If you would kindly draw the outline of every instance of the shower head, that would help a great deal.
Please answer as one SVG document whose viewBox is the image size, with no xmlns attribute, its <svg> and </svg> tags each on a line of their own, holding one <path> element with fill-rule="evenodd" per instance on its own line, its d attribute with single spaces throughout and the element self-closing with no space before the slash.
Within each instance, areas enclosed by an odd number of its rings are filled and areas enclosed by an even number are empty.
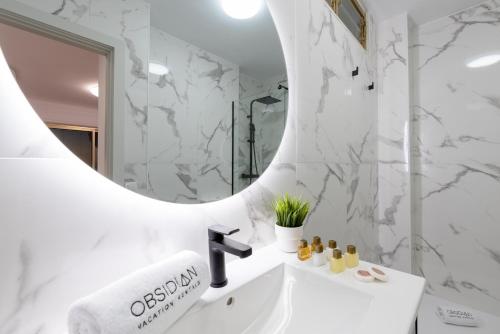
<svg viewBox="0 0 500 334">
<path fill-rule="evenodd" d="M 270 106 L 276 103 L 280 102 L 282 101 L 278 99 L 270 96 L 266 96 L 264 97 L 258 98 L 251 101 L 250 106 L 250 115 L 246 117 L 252 119 L 253 115 L 253 104 L 256 102 L 263 104 L 266 106 L 264 110 L 263 109 L 263 113 L 272 112 L 272 107 Z"/>
<path fill-rule="evenodd" d="M 271 105 L 282 101 L 278 99 L 270 96 L 264 96 L 266 97 L 259 98 L 253 101 L 258 102 L 267 105 Z"/>
</svg>

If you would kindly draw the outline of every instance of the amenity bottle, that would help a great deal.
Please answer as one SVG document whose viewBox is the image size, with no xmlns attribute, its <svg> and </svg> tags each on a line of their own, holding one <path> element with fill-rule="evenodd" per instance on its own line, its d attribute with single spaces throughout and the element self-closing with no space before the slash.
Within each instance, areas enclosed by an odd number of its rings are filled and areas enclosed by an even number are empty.
<svg viewBox="0 0 500 334">
<path fill-rule="evenodd" d="M 345 262 L 347 267 L 349 268 L 353 268 L 358 266 L 359 264 L 359 256 L 354 245 L 348 245 L 347 247 L 347 251 L 345 255 Z"/>
<path fill-rule="evenodd" d="M 344 271 L 345 269 L 345 264 L 344 259 L 342 255 L 342 252 L 338 249 L 334 249 L 332 259 L 331 257 L 330 264 L 330 270 L 335 273 L 340 273 Z"/>
<path fill-rule="evenodd" d="M 311 258 L 311 250 L 308 244 L 307 240 L 300 240 L 299 242 L 297 254 L 299 260 L 301 261 L 305 261 Z"/>
</svg>

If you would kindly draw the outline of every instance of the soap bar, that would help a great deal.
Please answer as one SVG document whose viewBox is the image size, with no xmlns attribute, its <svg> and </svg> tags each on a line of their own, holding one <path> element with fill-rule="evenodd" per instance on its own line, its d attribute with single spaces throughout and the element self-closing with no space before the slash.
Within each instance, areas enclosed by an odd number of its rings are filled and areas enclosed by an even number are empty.
<svg viewBox="0 0 500 334">
<path fill-rule="evenodd" d="M 370 282 L 374 281 L 374 278 L 368 271 L 364 270 L 357 270 L 354 274 L 355 278 L 360 281 L 365 282 Z"/>
<path fill-rule="evenodd" d="M 461 326 L 474 327 L 478 327 L 478 320 L 476 316 L 472 312 L 458 309 L 450 307 L 438 306 L 437 309 L 437 315 L 444 323 L 456 325 Z"/>
<path fill-rule="evenodd" d="M 381 270 L 375 267 L 370 267 L 369 272 L 372 276 L 378 280 L 385 282 L 389 281 L 388 280 L 388 278 L 386 274 Z"/>
</svg>

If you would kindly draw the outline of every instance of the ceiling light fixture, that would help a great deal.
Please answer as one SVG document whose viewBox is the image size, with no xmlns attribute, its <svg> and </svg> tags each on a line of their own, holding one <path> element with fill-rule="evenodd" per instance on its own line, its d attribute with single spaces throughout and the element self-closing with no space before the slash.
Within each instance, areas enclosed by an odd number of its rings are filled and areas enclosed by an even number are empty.
<svg viewBox="0 0 500 334">
<path fill-rule="evenodd" d="M 99 97 L 99 86 L 96 82 L 95 84 L 89 85 L 86 87 L 89 92 L 96 97 Z"/>
<path fill-rule="evenodd" d="M 492 54 L 479 57 L 467 63 L 467 67 L 472 68 L 478 68 L 490 66 L 500 62 L 500 54 L 496 53 L 498 54 Z"/>
<path fill-rule="evenodd" d="M 159 75 L 159 76 L 168 74 L 169 73 L 169 69 L 165 66 L 159 63 L 152 62 L 150 63 L 149 64 L 149 72 L 152 74 Z"/>
<path fill-rule="evenodd" d="M 248 19 L 256 15 L 260 10 L 262 6 L 262 0 L 220 0 L 221 5 L 225 13 L 229 16 L 236 19 Z"/>
</svg>

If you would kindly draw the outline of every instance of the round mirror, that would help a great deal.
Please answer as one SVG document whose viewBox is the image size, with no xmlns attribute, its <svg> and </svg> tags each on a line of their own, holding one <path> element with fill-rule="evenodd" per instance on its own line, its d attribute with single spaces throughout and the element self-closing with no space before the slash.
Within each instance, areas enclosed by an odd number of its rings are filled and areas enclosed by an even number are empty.
<svg viewBox="0 0 500 334">
<path fill-rule="evenodd" d="M 150 191 L 155 197 L 169 201 L 195 203 L 222 199 L 240 191 L 252 183 L 264 172 L 276 153 L 284 130 L 287 109 L 286 70 L 280 42 L 270 13 L 262 0 L 231 1 L 227 0 L 194 1 L 176 0 L 172 1 L 150 0 L 151 6 L 151 27 L 150 66 L 165 66 L 161 75 L 150 72 L 148 154 Z"/>
<path fill-rule="evenodd" d="M 66 146 L 91 167 L 129 189 L 157 199 L 179 203 L 202 203 L 226 198 L 246 188 L 264 172 L 276 154 L 285 128 L 288 105 L 288 88 L 284 58 L 276 28 L 264 0 L 147 0 L 151 7 L 149 41 L 141 41 L 140 45 L 129 36 L 133 32 L 133 13 L 127 13 L 127 32 L 124 36 L 127 71 L 132 73 L 120 78 L 125 81 L 125 105 L 123 110 L 112 109 L 113 116 L 105 115 L 112 85 L 105 80 L 118 80 L 120 76 L 109 77 L 106 55 L 42 35 L 0 23 L 0 44 L 21 87 L 40 117 Z M 45 55 L 34 60 L 27 51 L 33 46 Z M 137 102 L 140 96 L 145 96 L 143 104 Z M 111 122 L 115 127 L 110 132 Z"/>
</svg>

